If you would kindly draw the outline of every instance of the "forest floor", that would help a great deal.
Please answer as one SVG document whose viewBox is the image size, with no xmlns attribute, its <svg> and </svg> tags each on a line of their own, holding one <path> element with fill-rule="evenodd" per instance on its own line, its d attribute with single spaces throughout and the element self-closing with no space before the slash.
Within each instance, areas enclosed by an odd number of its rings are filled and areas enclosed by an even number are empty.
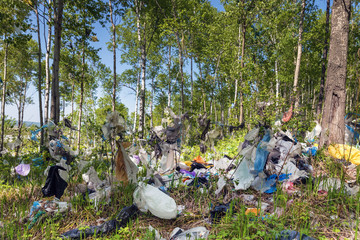
<svg viewBox="0 0 360 240">
<path fill-rule="evenodd" d="M 127 226 L 100 237 L 90 237 L 87 239 L 159 239 L 153 230 L 149 229 L 149 225 L 158 231 L 162 238 L 170 239 L 170 233 L 177 227 L 186 230 L 195 227 L 203 226 L 210 231 L 208 239 L 275 239 L 282 230 L 295 230 L 317 239 L 360 239 L 359 227 L 360 219 L 360 194 L 354 195 L 347 194 L 343 186 L 339 190 L 320 191 L 312 180 L 319 177 L 332 178 L 337 178 L 344 182 L 352 180 L 353 184 L 360 184 L 359 168 L 353 168 L 351 173 L 344 162 L 333 159 L 328 155 L 327 150 L 319 150 L 315 157 L 311 158 L 311 164 L 314 169 L 312 179 L 306 183 L 295 186 L 295 192 L 289 194 L 280 187 L 275 193 L 270 194 L 262 193 L 249 189 L 245 191 L 235 191 L 233 185 L 229 181 L 220 194 L 215 194 L 219 175 L 210 176 L 208 187 L 186 186 L 182 185 L 168 188 L 168 193 L 175 201 L 178 206 L 185 206 L 180 215 L 175 219 L 167 220 L 158 218 L 149 213 L 142 213 L 130 220 Z M 103 222 L 114 218 L 124 207 L 132 205 L 135 186 L 130 184 L 125 186 L 114 183 L 113 188 L 109 202 L 98 202 L 97 206 L 85 196 L 76 193 L 76 186 L 82 182 L 81 172 L 73 168 L 69 182 L 61 201 L 71 204 L 71 209 L 62 213 L 44 214 L 30 229 L 29 222 L 24 221 L 34 201 L 43 200 L 53 200 L 54 197 L 44 199 L 41 189 L 45 182 L 43 171 L 50 163 L 46 163 L 42 166 L 32 168 L 29 175 L 25 177 L 9 175 L 9 166 L 0 162 L 0 166 L 3 182 L 0 186 L 0 239 L 59 239 L 62 233 L 75 228 L 84 228 L 91 225 L 98 225 Z M 214 207 L 226 203 L 231 203 L 230 210 L 218 221 L 211 221 L 210 212 Z M 106 169 L 109 163 L 95 159 L 92 164 L 98 172 L 100 178 L 104 178 L 105 172 L 100 169 Z M 247 208 L 259 208 L 264 205 L 268 206 L 257 216 L 245 213 Z M 23 160 L 29 159 L 33 156 L 24 156 Z"/>
</svg>

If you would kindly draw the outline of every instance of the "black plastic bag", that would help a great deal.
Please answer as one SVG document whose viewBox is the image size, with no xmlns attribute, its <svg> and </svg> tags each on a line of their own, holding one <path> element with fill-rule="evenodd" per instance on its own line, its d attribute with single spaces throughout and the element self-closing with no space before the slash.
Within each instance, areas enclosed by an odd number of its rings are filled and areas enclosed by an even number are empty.
<svg viewBox="0 0 360 240">
<path fill-rule="evenodd" d="M 42 188 L 42 192 L 45 197 L 49 197 L 55 195 L 56 198 L 60 199 L 64 192 L 64 191 L 68 185 L 66 181 L 64 179 L 63 180 L 59 174 L 59 170 L 63 170 L 66 171 L 66 169 L 60 166 L 51 166 L 49 170 L 47 178 L 44 187 Z"/>
</svg>

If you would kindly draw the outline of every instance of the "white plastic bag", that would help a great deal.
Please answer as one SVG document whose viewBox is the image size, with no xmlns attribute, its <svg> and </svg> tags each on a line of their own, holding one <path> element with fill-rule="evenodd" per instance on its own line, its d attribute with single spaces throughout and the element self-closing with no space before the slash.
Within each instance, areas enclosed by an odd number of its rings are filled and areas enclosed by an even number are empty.
<svg viewBox="0 0 360 240">
<path fill-rule="evenodd" d="M 245 190 L 249 188 L 251 184 L 254 180 L 254 176 L 250 173 L 250 169 L 249 165 L 253 165 L 248 160 L 244 159 L 243 159 L 241 163 L 240 163 L 235 171 L 234 176 L 234 181 L 235 189 L 238 190 Z"/>
<path fill-rule="evenodd" d="M 149 211 L 155 216 L 164 219 L 171 219 L 176 218 L 177 214 L 177 206 L 175 200 L 157 188 L 147 184 L 140 182 L 138 187 L 135 190 L 133 194 L 134 202 L 141 212 L 145 212 Z"/>
</svg>

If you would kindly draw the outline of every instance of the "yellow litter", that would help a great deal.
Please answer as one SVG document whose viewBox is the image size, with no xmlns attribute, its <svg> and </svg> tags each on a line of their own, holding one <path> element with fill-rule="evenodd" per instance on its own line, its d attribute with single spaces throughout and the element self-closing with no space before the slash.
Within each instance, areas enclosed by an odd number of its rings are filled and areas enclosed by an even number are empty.
<svg viewBox="0 0 360 240">
<path fill-rule="evenodd" d="M 334 158 L 339 159 L 344 159 L 347 161 L 349 161 L 354 164 L 359 165 L 360 163 L 360 150 L 356 149 L 354 146 L 352 147 L 348 145 L 340 144 L 334 144 L 336 145 L 331 145 L 328 147 L 328 151 L 330 155 Z"/>
</svg>

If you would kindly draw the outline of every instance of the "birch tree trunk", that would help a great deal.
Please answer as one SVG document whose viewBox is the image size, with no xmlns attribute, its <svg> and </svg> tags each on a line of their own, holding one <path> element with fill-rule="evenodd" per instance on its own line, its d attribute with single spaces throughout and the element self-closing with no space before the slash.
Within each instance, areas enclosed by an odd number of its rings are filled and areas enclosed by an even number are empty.
<svg viewBox="0 0 360 240">
<path fill-rule="evenodd" d="M 142 37 L 141 30 L 141 22 L 140 17 L 141 17 L 140 13 L 142 8 L 143 2 L 141 1 L 136 0 L 135 2 L 136 6 L 137 28 L 138 39 L 140 50 L 140 68 L 141 76 L 140 74 L 141 81 L 140 96 L 139 117 L 139 138 L 142 139 L 144 135 L 145 115 L 145 98 L 146 76 L 146 42 L 145 35 L 144 33 Z M 144 25 L 143 28 L 145 28 L 146 27 Z M 143 30 L 145 33 L 145 29 Z"/>
<path fill-rule="evenodd" d="M 302 6 L 300 19 L 299 28 L 298 44 L 297 51 L 297 56 L 295 69 L 294 78 L 293 91 L 294 95 L 293 95 L 295 99 L 294 104 L 295 111 L 298 111 L 299 103 L 299 95 L 297 89 L 298 91 L 298 82 L 300 70 L 301 57 L 302 53 L 302 41 L 303 25 L 305 10 L 306 4 L 306 0 L 302 0 Z"/>
<path fill-rule="evenodd" d="M 170 107 L 171 105 L 171 92 L 172 87 L 171 70 L 171 47 L 169 44 L 168 59 L 168 73 L 169 77 L 168 94 L 168 101 L 167 106 Z"/>
<path fill-rule="evenodd" d="M 2 91 L 1 116 L 1 124 L 2 122 L 1 129 L 1 139 L 0 152 L 3 151 L 4 143 L 4 134 L 5 114 L 5 109 L 6 93 L 7 75 L 7 69 L 8 51 L 8 43 L 5 43 L 4 47 L 5 52 L 4 57 L 4 74 Z M 5 39 L 6 41 L 6 36 Z M 1 153 L 0 155 L 1 157 Z"/>
<path fill-rule="evenodd" d="M 115 111 L 116 101 L 116 88 L 117 84 L 116 73 L 116 28 L 113 19 L 113 11 L 112 4 L 111 0 L 109 0 L 110 19 L 111 20 L 112 30 L 112 38 L 113 56 L 113 88 L 112 105 L 112 109 L 113 113 Z"/>
</svg>

